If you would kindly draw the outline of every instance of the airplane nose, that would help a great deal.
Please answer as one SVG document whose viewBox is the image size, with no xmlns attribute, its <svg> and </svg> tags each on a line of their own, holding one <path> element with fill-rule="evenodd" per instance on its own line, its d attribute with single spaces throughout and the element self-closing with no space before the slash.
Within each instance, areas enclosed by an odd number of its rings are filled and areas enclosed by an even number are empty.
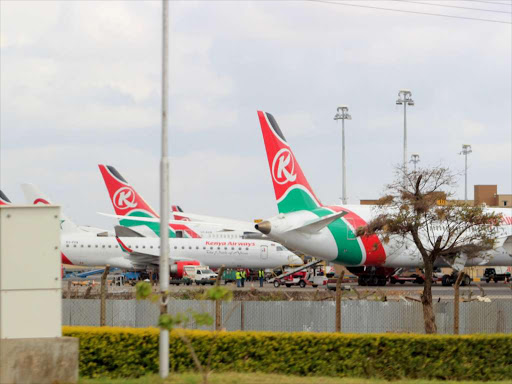
<svg viewBox="0 0 512 384">
<path fill-rule="evenodd" d="M 255 225 L 255 229 L 266 235 L 268 235 L 271 231 L 271 223 L 268 221 L 263 221 Z"/>
</svg>

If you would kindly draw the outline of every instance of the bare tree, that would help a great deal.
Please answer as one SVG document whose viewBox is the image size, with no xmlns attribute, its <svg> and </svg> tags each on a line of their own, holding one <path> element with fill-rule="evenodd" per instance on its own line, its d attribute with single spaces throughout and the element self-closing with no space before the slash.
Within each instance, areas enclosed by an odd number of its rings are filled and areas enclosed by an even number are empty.
<svg viewBox="0 0 512 384">
<path fill-rule="evenodd" d="M 455 185 L 455 176 L 448 168 L 436 167 L 409 172 L 397 167 L 395 182 L 386 187 L 385 196 L 379 200 L 375 217 L 365 228 L 359 228 L 357 232 L 359 236 L 378 234 L 382 242 L 403 252 L 411 244 L 422 257 L 425 276 L 423 292 L 421 298 L 426 333 L 437 333 L 432 302 L 432 282 L 434 265 L 440 257 L 449 263 L 455 263 L 458 259 L 463 264 L 470 257 L 484 257 L 486 251 L 492 249 L 497 235 L 497 227 L 502 219 L 500 215 L 487 212 L 480 206 L 473 206 L 460 202 L 446 202 L 452 195 L 451 190 Z"/>
</svg>

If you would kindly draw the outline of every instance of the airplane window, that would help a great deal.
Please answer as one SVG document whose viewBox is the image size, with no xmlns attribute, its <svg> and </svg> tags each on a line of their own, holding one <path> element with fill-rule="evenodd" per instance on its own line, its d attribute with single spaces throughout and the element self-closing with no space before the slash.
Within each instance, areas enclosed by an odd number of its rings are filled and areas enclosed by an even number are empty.
<svg viewBox="0 0 512 384">
<path fill-rule="evenodd" d="M 229 248 L 225 247 L 223 248 L 226 250 Z"/>
<path fill-rule="evenodd" d="M 98 245 L 95 245 L 95 248 L 98 248 Z"/>
<path fill-rule="evenodd" d="M 174 249 L 177 249 L 177 246 L 174 246 Z"/>
<path fill-rule="evenodd" d="M 239 246 L 239 250 L 242 250 L 241 246 L 240 248 Z"/>
<path fill-rule="evenodd" d="M 138 248 L 138 245 L 136 245 L 135 248 Z"/>
<path fill-rule="evenodd" d="M 198 248 L 200 247 L 196 246 L 196 250 L 200 249 Z"/>
<path fill-rule="evenodd" d="M 185 247 L 183 246 L 180 248 L 185 249 Z"/>
<path fill-rule="evenodd" d="M 76 247 L 76 244 L 73 246 Z"/>
<path fill-rule="evenodd" d="M 111 248 L 111 245 L 108 245 L 108 248 Z"/>
<path fill-rule="evenodd" d="M 189 249 L 192 249 L 191 245 L 190 247 L 189 245 Z"/>
<path fill-rule="evenodd" d="M 207 249 L 205 248 L 207 247 L 203 247 L 203 250 Z"/>
<path fill-rule="evenodd" d="M 81 247 L 83 248 L 84 246 L 82 243 Z"/>
<path fill-rule="evenodd" d="M 118 248 L 118 245 L 115 245 L 115 248 Z"/>
<path fill-rule="evenodd" d="M 143 246 L 141 247 L 145 249 L 145 246 Z"/>
<path fill-rule="evenodd" d="M 233 247 L 230 249 L 234 250 L 236 248 Z"/>
<path fill-rule="evenodd" d="M 276 249 L 278 251 L 284 251 L 284 248 L 280 246 L 277 246 Z"/>
<path fill-rule="evenodd" d="M 91 248 L 91 245 L 88 245 L 88 248 Z"/>
<path fill-rule="evenodd" d="M 213 247 L 210 247 L 211 250 L 213 250 Z"/>
<path fill-rule="evenodd" d="M 219 250 L 220 250 L 220 247 L 216 248 Z"/>
<path fill-rule="evenodd" d="M 102 248 L 105 248 L 105 245 L 103 245 Z"/>
<path fill-rule="evenodd" d="M 153 249 L 153 246 L 150 246 L 151 249 Z"/>
<path fill-rule="evenodd" d="M 66 244 L 66 247 L 69 247 L 69 244 Z"/>
<path fill-rule="evenodd" d="M 247 250 L 249 250 L 248 246 L 246 249 Z"/>
</svg>

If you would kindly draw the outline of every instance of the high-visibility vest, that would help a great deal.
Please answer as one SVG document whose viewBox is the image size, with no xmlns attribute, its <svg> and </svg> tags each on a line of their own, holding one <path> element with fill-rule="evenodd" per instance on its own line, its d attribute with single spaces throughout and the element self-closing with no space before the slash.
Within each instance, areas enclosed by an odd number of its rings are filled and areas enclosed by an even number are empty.
<svg viewBox="0 0 512 384">
<path fill-rule="evenodd" d="M 241 274 L 238 270 L 236 273 L 236 278 L 237 280 L 241 279 Z"/>
<path fill-rule="evenodd" d="M 245 280 L 246 276 L 246 271 L 245 270 L 241 272 L 242 276 L 242 278 L 244 278 Z"/>
<path fill-rule="evenodd" d="M 265 273 L 263 270 L 259 270 L 258 275 L 260 277 L 264 277 Z"/>
</svg>

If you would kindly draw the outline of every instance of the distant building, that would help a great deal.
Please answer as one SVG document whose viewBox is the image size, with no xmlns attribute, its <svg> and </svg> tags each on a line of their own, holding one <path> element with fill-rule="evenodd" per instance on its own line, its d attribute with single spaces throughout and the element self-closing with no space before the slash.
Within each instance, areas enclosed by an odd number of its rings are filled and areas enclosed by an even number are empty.
<svg viewBox="0 0 512 384">
<path fill-rule="evenodd" d="M 474 185 L 474 200 L 468 200 L 468 204 L 477 205 L 485 204 L 490 207 L 499 207 L 512 208 L 512 194 L 497 194 L 498 186 L 496 185 Z M 458 202 L 463 202 L 463 200 L 446 200 L 446 194 L 443 199 L 443 193 L 440 193 L 440 197 L 437 204 L 442 205 Z M 378 199 L 365 199 L 360 201 L 360 205 L 374 205 L 378 203 Z"/>
</svg>

